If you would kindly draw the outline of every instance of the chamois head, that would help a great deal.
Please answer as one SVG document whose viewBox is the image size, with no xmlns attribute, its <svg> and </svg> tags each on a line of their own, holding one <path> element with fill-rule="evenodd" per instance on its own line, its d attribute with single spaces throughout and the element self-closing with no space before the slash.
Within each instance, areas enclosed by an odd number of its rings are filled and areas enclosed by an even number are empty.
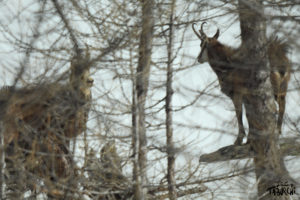
<svg viewBox="0 0 300 200">
<path fill-rule="evenodd" d="M 84 98 L 82 99 L 89 100 L 91 97 L 91 88 L 93 84 L 94 79 L 90 77 L 90 66 L 89 61 L 90 63 L 89 54 L 84 57 L 74 58 L 71 62 L 71 70 L 70 79 L 71 87 L 76 91 L 74 92 L 78 92 L 79 98 Z"/>
<path fill-rule="evenodd" d="M 217 40 L 219 36 L 219 28 L 213 37 L 209 37 L 204 33 L 203 29 L 203 25 L 207 23 L 205 22 L 204 21 L 201 25 L 201 30 L 200 28 L 199 32 L 196 31 L 194 25 L 195 27 L 195 23 L 193 23 L 192 27 L 194 32 L 201 41 L 200 45 L 201 49 L 200 54 L 199 52 L 198 59 L 197 57 L 199 63 L 209 62 L 208 61 L 208 57 L 207 46 L 211 43 L 217 42 Z"/>
</svg>

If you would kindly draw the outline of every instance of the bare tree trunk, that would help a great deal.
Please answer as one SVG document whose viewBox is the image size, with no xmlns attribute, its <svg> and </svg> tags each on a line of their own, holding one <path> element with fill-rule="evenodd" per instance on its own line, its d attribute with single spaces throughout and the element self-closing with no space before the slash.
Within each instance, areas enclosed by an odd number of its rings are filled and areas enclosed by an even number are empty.
<svg viewBox="0 0 300 200">
<path fill-rule="evenodd" d="M 132 119 L 132 130 L 131 128 L 132 136 L 132 141 L 133 167 L 133 175 L 132 179 L 135 184 L 137 184 L 136 180 L 137 180 L 139 166 L 138 163 L 138 137 L 137 132 L 138 134 L 137 125 L 137 102 L 136 97 L 137 99 L 136 90 L 136 85 L 135 74 L 132 62 L 132 49 L 130 49 L 130 67 L 132 78 L 132 103 L 131 107 Z M 136 191 L 141 188 L 136 188 L 139 186 L 137 185 L 134 186 L 135 193 Z"/>
<path fill-rule="evenodd" d="M 4 169 L 5 159 L 4 142 L 4 135 L 2 130 L 3 130 L 2 122 L 0 122 L 0 143 L 1 141 L 0 146 L 0 177 L 1 175 L 0 180 L 0 199 L 4 199 L 5 188 L 4 187 Z"/>
<path fill-rule="evenodd" d="M 266 36 L 266 27 L 262 2 L 261 0 L 239 0 L 239 11 L 242 41 L 242 48 L 245 49 L 246 54 L 245 67 L 248 67 L 252 69 L 252 73 L 250 74 L 249 93 L 244 100 L 245 108 L 249 126 L 249 133 L 248 140 L 255 153 L 254 160 L 258 191 L 259 198 L 265 200 L 274 199 L 273 195 L 269 193 L 269 189 L 282 182 L 283 183 L 287 181 L 290 184 L 295 183 L 289 175 L 284 163 L 283 158 L 277 143 L 278 134 L 276 131 L 276 110 L 274 97 L 269 77 L 270 68 L 267 57 Z M 290 198 L 287 196 L 279 196 L 275 199 L 285 199 Z"/>
<path fill-rule="evenodd" d="M 166 104 L 165 108 L 166 116 L 166 132 L 167 146 L 168 166 L 167 177 L 169 194 L 169 198 L 170 200 L 174 200 L 177 198 L 176 189 L 175 184 L 176 186 L 175 171 L 175 157 L 173 137 L 172 118 L 172 94 L 173 96 L 172 81 L 173 71 L 172 67 L 173 59 L 172 55 L 173 41 L 173 19 L 175 4 L 175 0 L 171 0 L 171 9 L 169 25 L 169 30 L 167 52 L 168 52 L 167 73 L 166 94 Z"/>
<path fill-rule="evenodd" d="M 146 136 L 145 113 L 145 103 L 147 95 L 150 71 L 151 57 L 152 43 L 153 35 L 154 17 L 153 19 L 154 0 L 142 0 L 142 29 L 140 37 L 139 52 L 139 58 L 138 62 L 136 82 L 137 102 L 137 140 L 138 144 L 135 145 L 138 147 L 138 165 L 137 174 L 133 175 L 136 177 L 135 184 L 134 193 L 135 199 L 141 200 L 146 199 L 147 189 L 146 187 L 147 183 L 146 177 L 147 157 L 147 140 Z"/>
</svg>

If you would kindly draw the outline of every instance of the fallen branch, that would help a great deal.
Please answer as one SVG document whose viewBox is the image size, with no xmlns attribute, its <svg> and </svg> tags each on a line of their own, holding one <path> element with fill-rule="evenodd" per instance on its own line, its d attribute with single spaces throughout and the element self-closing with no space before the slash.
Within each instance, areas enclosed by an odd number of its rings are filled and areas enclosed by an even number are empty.
<svg viewBox="0 0 300 200">
<path fill-rule="evenodd" d="M 203 186 L 199 186 L 201 187 L 196 187 L 185 190 L 178 190 L 177 193 L 177 197 L 182 197 L 188 195 L 195 194 L 199 194 L 205 192 L 207 189 L 207 187 Z M 157 200 L 161 200 L 168 199 L 169 197 L 169 193 L 167 193 L 162 195 L 156 196 L 155 197 L 153 200 L 155 199 Z"/>
<path fill-rule="evenodd" d="M 245 144 L 240 146 L 232 145 L 220 148 L 220 149 L 214 152 L 208 154 L 204 154 L 200 156 L 200 158 L 199 162 L 216 162 L 234 160 L 240 159 L 253 158 L 255 154 L 255 152 L 251 149 L 250 144 Z M 299 156 L 300 154 L 300 143 L 299 138 L 282 138 L 284 139 L 280 139 L 280 150 L 284 157 L 285 156 Z"/>
</svg>

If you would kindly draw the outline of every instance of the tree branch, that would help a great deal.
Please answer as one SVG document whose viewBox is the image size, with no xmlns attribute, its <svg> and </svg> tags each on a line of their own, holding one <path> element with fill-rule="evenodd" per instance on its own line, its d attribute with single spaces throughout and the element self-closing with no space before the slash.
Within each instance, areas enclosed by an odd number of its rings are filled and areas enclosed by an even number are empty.
<svg viewBox="0 0 300 200">
<path fill-rule="evenodd" d="M 77 56 L 80 55 L 81 55 L 81 50 L 80 50 L 78 41 L 74 34 L 74 32 L 69 23 L 69 22 L 64 14 L 62 10 L 62 7 L 58 4 L 57 0 L 52 0 L 52 2 L 56 10 L 56 11 L 60 17 L 64 24 L 71 38 L 71 40 L 73 44 L 73 46 Z"/>
<path fill-rule="evenodd" d="M 216 151 L 208 154 L 204 154 L 200 156 L 200 158 L 199 162 L 207 162 L 207 163 L 224 161 L 235 160 L 240 159 L 253 158 L 255 154 L 255 152 L 251 149 L 250 144 L 245 144 L 241 146 L 230 145 L 230 146 L 223 147 Z M 297 141 L 296 138 L 282 138 L 280 144 L 280 150 L 282 155 L 285 156 L 299 156 L 300 154 L 300 141 Z"/>
</svg>

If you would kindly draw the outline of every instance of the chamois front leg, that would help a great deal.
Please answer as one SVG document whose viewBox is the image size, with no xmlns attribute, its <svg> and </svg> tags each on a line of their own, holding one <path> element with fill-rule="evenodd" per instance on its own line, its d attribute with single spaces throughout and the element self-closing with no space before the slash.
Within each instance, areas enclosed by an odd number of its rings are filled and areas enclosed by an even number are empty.
<svg viewBox="0 0 300 200">
<path fill-rule="evenodd" d="M 277 71 L 273 72 L 271 72 L 270 77 L 271 77 L 271 81 L 273 88 L 275 99 L 277 101 L 279 109 L 278 114 L 277 127 L 279 135 L 281 134 L 282 125 L 283 121 L 283 117 L 285 112 L 285 105 L 286 101 L 285 99 L 287 91 L 288 83 L 288 82 L 290 78 L 290 74 L 289 72 L 285 72 L 284 75 L 281 74 Z"/>
<path fill-rule="evenodd" d="M 241 145 L 244 137 L 245 137 L 245 132 L 242 119 L 242 114 L 243 116 L 242 109 L 242 95 L 238 94 L 235 94 L 233 97 L 233 102 L 235 109 L 237 119 L 238 123 L 239 130 L 237 138 L 235 142 L 234 141 L 234 145 Z"/>
</svg>

